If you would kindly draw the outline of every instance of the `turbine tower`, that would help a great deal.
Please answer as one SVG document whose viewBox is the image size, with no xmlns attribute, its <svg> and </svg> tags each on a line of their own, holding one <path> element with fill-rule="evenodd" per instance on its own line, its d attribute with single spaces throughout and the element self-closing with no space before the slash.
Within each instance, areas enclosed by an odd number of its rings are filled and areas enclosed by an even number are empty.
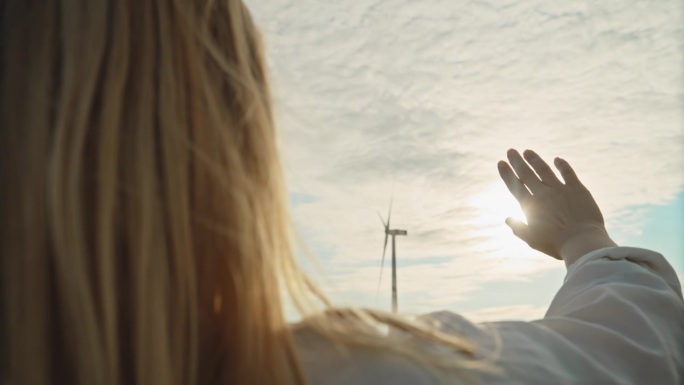
<svg viewBox="0 0 684 385">
<path fill-rule="evenodd" d="M 390 222 L 393 198 L 391 198 L 387 221 L 386 223 L 378 211 L 378 214 L 383 224 L 385 235 L 384 245 L 382 258 L 380 275 L 378 285 L 378 291 L 379 293 L 380 283 L 382 278 L 382 274 L 388 239 L 391 234 L 392 238 L 392 312 L 396 313 L 397 309 L 397 300 L 396 255 L 396 246 L 395 237 L 398 235 L 407 235 L 407 230 L 390 229 Z M 376 297 L 377 299 L 377 292 Z"/>
</svg>

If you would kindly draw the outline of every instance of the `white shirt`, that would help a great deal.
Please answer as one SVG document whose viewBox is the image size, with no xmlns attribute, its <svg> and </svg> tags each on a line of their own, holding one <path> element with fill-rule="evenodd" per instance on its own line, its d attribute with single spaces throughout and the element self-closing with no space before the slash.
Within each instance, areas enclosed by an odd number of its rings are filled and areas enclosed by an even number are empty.
<svg viewBox="0 0 684 385">
<path fill-rule="evenodd" d="M 427 316 L 440 321 L 442 330 L 460 333 L 482 348 L 479 355 L 484 356 L 495 349 L 497 337 L 500 343 L 493 365 L 501 369 L 500 374 L 473 369 L 468 372 L 481 384 L 610 384 L 671 385 L 684 384 L 684 302 L 679 281 L 673 269 L 662 255 L 645 249 L 621 247 L 596 250 L 582 257 L 569 268 L 563 285 L 556 295 L 543 319 L 530 322 L 501 322 L 475 324 L 458 315 L 448 312 L 433 313 Z M 417 364 L 391 353 L 382 354 L 354 349 L 346 359 L 329 344 L 321 341 L 312 344 L 310 339 L 296 337 L 300 358 L 312 385 L 368 385 L 372 384 L 413 385 L 439 385 L 435 376 Z M 447 383 L 463 384 L 455 374 Z"/>
</svg>

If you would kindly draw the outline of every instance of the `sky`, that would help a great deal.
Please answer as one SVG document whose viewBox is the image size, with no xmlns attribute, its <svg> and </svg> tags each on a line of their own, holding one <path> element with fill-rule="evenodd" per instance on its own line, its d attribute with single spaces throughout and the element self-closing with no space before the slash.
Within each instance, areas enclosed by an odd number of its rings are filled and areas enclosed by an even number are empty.
<svg viewBox="0 0 684 385">
<path fill-rule="evenodd" d="M 352 0 L 323 2 L 316 0 L 246 0 L 265 39 L 292 216 L 298 237 L 320 264 L 317 280 L 336 304 L 391 309 L 391 277 L 388 257 L 377 297 L 384 232 L 378 213 L 386 218 L 391 196 L 394 200 L 390 227 L 408 230 L 408 236 L 397 237 L 399 311 L 411 313 L 451 310 L 477 321 L 541 318 L 566 274 L 564 264 L 527 247 L 503 224 L 506 216 L 522 217 L 521 211 L 499 178 L 496 165 L 508 148 L 532 149 L 548 160 L 558 155 L 569 161 L 602 208 L 609 233 L 618 244 L 661 251 L 684 278 L 684 3 L 680 0 L 629 1 L 617 0 L 572 1 L 509 0 Z"/>
</svg>

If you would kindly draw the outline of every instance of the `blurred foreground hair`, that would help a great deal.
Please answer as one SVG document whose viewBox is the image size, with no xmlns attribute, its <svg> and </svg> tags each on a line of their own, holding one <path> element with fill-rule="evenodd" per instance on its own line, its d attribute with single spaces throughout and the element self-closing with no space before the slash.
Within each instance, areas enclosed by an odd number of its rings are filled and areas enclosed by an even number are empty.
<svg viewBox="0 0 684 385">
<path fill-rule="evenodd" d="M 306 382 L 294 348 L 291 326 L 284 319 L 282 297 L 288 297 L 304 317 L 331 306 L 297 266 L 293 255 L 284 186 L 259 35 L 245 6 L 238 0 L 4 0 L 1 7 L 0 50 L 0 204 L 1 258 L 0 381 L 13 384 L 301 384 Z M 306 326 L 337 343 L 392 350 L 427 362 L 407 344 L 388 339 L 377 325 L 389 325 L 468 353 L 473 347 L 456 337 L 441 336 L 427 328 L 377 311 L 337 310 L 306 318 Z M 427 365 L 454 365 L 431 360 Z"/>
</svg>

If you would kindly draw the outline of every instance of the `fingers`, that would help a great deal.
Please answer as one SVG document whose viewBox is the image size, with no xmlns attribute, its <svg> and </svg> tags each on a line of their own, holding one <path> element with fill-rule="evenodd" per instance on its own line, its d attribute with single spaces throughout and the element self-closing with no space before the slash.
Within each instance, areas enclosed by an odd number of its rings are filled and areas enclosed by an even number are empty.
<svg viewBox="0 0 684 385">
<path fill-rule="evenodd" d="M 523 207 L 526 203 L 532 196 L 525 186 L 515 174 L 508 164 L 504 161 L 500 161 L 498 164 L 498 169 L 500 176 L 504 182 L 510 192 Z"/>
<path fill-rule="evenodd" d="M 545 186 L 517 151 L 511 148 L 507 153 L 508 160 L 519 178 L 530 190 L 534 195 L 536 191 L 540 190 Z"/>
<path fill-rule="evenodd" d="M 554 163 L 557 168 L 560 172 L 562 177 L 566 184 L 581 184 L 581 183 L 576 174 L 568 162 L 563 159 L 559 158 L 555 158 Z"/>
<path fill-rule="evenodd" d="M 554 187 L 559 186 L 562 184 L 554 172 L 548 164 L 537 154 L 533 151 L 529 150 L 526 150 L 522 153 L 525 159 L 534 169 L 534 170 L 541 179 L 542 183 L 548 186 Z"/>
<path fill-rule="evenodd" d="M 515 220 L 511 218 L 506 218 L 505 222 L 512 230 L 515 236 L 528 243 L 529 235 L 529 230 L 527 225 L 523 222 Z"/>
</svg>

